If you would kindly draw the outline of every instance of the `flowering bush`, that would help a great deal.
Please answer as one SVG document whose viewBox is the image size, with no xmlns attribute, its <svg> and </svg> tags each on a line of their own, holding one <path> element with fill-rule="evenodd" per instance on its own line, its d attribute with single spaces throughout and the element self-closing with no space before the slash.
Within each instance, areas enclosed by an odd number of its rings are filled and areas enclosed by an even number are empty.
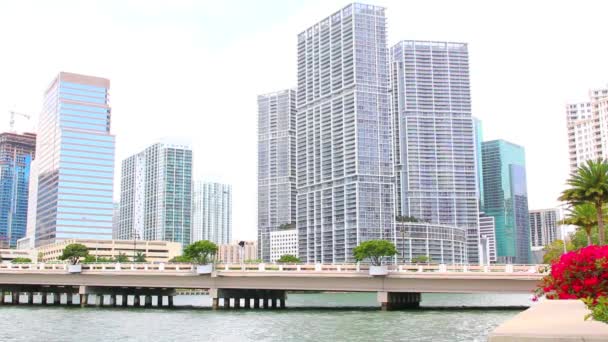
<svg viewBox="0 0 608 342">
<path fill-rule="evenodd" d="M 551 273 L 543 278 L 540 286 L 536 291 L 536 295 L 540 296 L 544 295 L 549 299 L 586 299 L 585 302 L 592 311 L 599 302 L 605 303 L 604 298 L 608 296 L 608 246 L 596 246 L 592 245 L 563 255 L 555 262 L 551 266 Z"/>
</svg>

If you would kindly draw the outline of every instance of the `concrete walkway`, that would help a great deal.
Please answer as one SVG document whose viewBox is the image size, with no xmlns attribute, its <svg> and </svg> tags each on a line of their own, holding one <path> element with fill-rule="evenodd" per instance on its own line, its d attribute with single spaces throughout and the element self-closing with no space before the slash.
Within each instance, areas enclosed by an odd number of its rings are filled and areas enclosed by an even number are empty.
<svg viewBox="0 0 608 342">
<path fill-rule="evenodd" d="M 595 321 L 585 321 L 584 317 L 589 312 L 583 302 L 579 300 L 546 300 L 535 305 L 501 325 L 492 332 L 489 337 L 489 342 L 545 342 L 549 341 L 570 342 L 608 341 L 608 324 Z"/>
</svg>

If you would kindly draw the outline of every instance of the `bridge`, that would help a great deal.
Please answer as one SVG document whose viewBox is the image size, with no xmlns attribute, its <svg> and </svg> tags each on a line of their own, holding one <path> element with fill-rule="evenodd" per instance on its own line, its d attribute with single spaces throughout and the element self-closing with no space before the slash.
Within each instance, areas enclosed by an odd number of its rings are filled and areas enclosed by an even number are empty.
<svg viewBox="0 0 608 342">
<path fill-rule="evenodd" d="M 42 264 L 0 265 L 0 304 L 34 304 L 34 294 L 41 294 L 40 304 L 48 304 L 48 294 L 52 294 L 52 304 L 74 305 L 75 294 L 81 306 L 89 305 L 92 297 L 94 304 L 98 306 L 108 305 L 119 306 L 142 306 L 141 299 L 144 307 L 171 307 L 177 289 L 207 289 L 212 298 L 212 308 L 285 308 L 286 291 L 378 292 L 378 300 L 383 309 L 411 308 L 419 305 L 421 293 L 529 293 L 534 290 L 547 269 L 546 265 L 502 265 L 480 266 L 454 265 L 391 265 L 386 276 L 370 276 L 368 266 L 351 264 L 339 265 L 310 264 L 300 265 L 256 264 L 218 264 L 210 275 L 197 275 L 195 266 L 188 264 L 166 264 L 112 263 L 108 264 L 83 264 L 81 273 L 69 273 L 67 264 Z M 11 302 L 5 301 L 7 292 Z M 26 300 L 21 301 L 24 293 Z"/>
</svg>

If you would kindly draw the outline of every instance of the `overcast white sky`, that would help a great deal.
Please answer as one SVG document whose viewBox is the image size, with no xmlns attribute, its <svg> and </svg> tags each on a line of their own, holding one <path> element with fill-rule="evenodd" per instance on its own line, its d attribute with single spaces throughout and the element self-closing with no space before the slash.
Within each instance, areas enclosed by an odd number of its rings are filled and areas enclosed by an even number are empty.
<svg viewBox="0 0 608 342">
<path fill-rule="evenodd" d="M 190 137 L 194 145 L 194 177 L 231 183 L 233 187 L 234 238 L 254 239 L 256 229 L 256 95 L 296 86 L 296 45 L 298 33 L 346 5 L 346 1 L 325 0 L 159 1 L 16 1 L 2 0 L 0 8 L 0 114 L 0 132 L 8 129 L 8 109 L 38 115 L 46 86 L 60 70 L 104 77 L 111 79 L 112 131 L 117 136 L 115 193 L 118 200 L 120 161 L 164 136 Z M 469 43 L 473 114 L 484 121 L 484 139 L 502 138 L 524 146 L 526 150 L 529 202 L 531 209 L 553 206 L 568 174 L 566 131 L 564 103 L 586 99 L 588 88 L 605 86 L 608 82 L 608 45 L 605 38 L 608 1 L 486 1 L 380 0 L 367 2 L 388 7 L 389 45 L 405 39 L 462 41 Z M 17 119 L 17 130 L 28 130 L 38 122 L 35 118 L 29 122 Z"/>
</svg>

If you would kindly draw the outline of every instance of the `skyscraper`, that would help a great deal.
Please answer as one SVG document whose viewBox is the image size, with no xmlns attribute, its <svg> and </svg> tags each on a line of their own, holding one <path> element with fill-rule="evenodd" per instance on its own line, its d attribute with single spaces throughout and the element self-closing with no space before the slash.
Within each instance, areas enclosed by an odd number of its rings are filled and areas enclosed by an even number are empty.
<svg viewBox="0 0 608 342">
<path fill-rule="evenodd" d="M 53 81 L 46 91 L 43 109 L 40 116 L 38 140 L 36 155 L 38 166 L 38 182 L 35 245 L 40 246 L 61 240 L 75 238 L 112 239 L 112 228 L 114 157 L 115 137 L 110 133 L 111 113 L 108 94 L 110 83 L 107 79 L 70 73 L 61 72 Z"/>
<path fill-rule="evenodd" d="M 229 244 L 232 240 L 232 185 L 210 182 L 195 181 L 194 183 L 192 199 L 192 242 L 203 240 L 208 240 L 218 244 Z"/>
<path fill-rule="evenodd" d="M 270 261 L 270 233 L 277 230 L 282 226 L 291 225 L 295 226 L 296 214 L 296 90 L 284 90 L 277 92 L 258 96 L 258 246 L 258 257 L 266 262 Z"/>
<path fill-rule="evenodd" d="M 495 223 L 497 262 L 502 263 L 529 263 L 531 254 L 530 241 L 530 234 L 525 163 L 524 148 L 503 140 L 494 140 L 482 143 L 484 198 L 484 211 L 486 215 L 494 217 Z"/>
<path fill-rule="evenodd" d="M 577 103 L 571 103 L 566 105 L 566 110 L 569 150 L 569 157 L 571 172 L 587 160 L 608 159 L 608 88 L 602 89 L 593 89 L 589 91 L 589 101 Z"/>
<path fill-rule="evenodd" d="M 391 48 L 392 101 L 394 118 L 395 162 L 397 193 L 397 207 L 399 215 L 412 217 L 427 222 L 466 231 L 467 261 L 472 264 L 478 261 L 480 242 L 478 220 L 478 201 L 476 175 L 476 135 L 471 114 L 471 99 L 470 95 L 468 49 L 465 43 L 419 41 L 401 41 Z"/>
<path fill-rule="evenodd" d="M 121 186 L 120 219 L 117 237 L 121 239 L 134 239 L 172 241 L 180 243 L 184 246 L 190 244 L 191 234 L 192 174 L 192 151 L 189 143 L 173 139 L 164 139 L 141 152 L 123 160 L 121 170 Z"/>
<path fill-rule="evenodd" d="M 562 238 L 562 225 L 558 223 L 562 220 L 561 211 L 559 208 L 553 208 L 549 209 L 530 210 L 529 213 L 531 240 L 531 247 L 543 247 L 550 244 L 555 240 Z"/>
<path fill-rule="evenodd" d="M 495 224 L 494 217 L 485 215 L 485 213 L 480 212 L 479 220 L 480 230 L 480 242 L 481 246 L 480 253 L 481 251 L 480 264 L 494 263 L 497 261 L 496 250 L 496 241 Z"/>
<path fill-rule="evenodd" d="M 35 153 L 36 143 L 36 135 L 31 133 L 18 134 L 14 133 L 0 133 L 0 248 L 16 247 L 16 241 L 26 235 L 30 166 Z"/>
<path fill-rule="evenodd" d="M 356 3 L 347 6 L 298 34 L 298 71 L 296 139 L 297 143 L 297 222 L 299 257 L 305 262 L 345 262 L 353 260 L 352 249 L 361 242 L 372 239 L 395 239 L 394 175 L 391 118 L 389 107 L 389 79 L 385 8 Z"/>
</svg>

